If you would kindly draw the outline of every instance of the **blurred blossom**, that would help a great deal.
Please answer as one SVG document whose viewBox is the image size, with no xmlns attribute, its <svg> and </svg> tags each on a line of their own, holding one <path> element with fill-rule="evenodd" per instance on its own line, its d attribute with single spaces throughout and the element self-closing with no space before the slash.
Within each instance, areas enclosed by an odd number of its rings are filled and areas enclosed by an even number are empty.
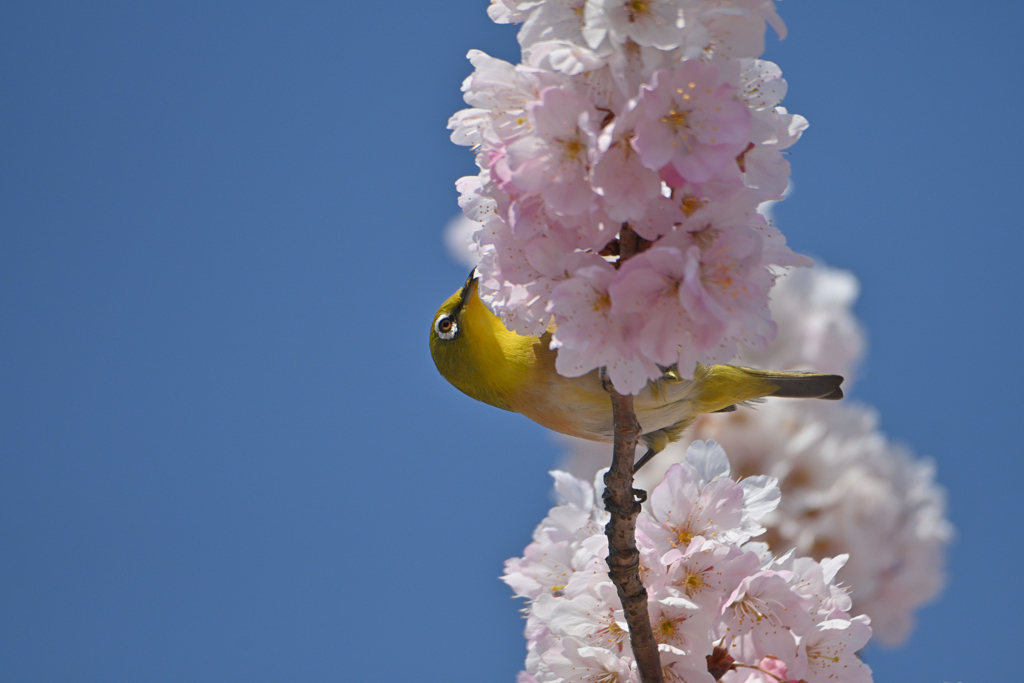
<svg viewBox="0 0 1024 683">
<path fill-rule="evenodd" d="M 482 225 L 478 222 L 474 221 L 463 214 L 458 214 L 450 220 L 444 231 L 445 244 L 449 254 L 453 259 L 469 268 L 473 267 L 478 263 L 477 247 L 475 233 L 481 229 Z"/>
<path fill-rule="evenodd" d="M 764 351 L 759 352 L 749 348 L 742 349 L 735 359 L 736 363 L 761 368 L 780 370 L 808 370 L 838 374 L 844 377 L 844 389 L 849 391 L 854 381 L 857 368 L 865 353 L 865 333 L 851 310 L 859 294 L 860 284 L 856 277 L 848 271 L 818 265 L 810 269 L 788 269 L 778 278 L 770 296 L 770 311 L 779 331 L 775 339 Z"/>
<path fill-rule="evenodd" d="M 680 461 L 668 469 L 637 521 L 637 542 L 641 557 L 641 574 L 649 593 L 649 613 L 667 682 L 713 683 L 712 664 L 725 682 L 804 680 L 810 683 L 868 682 L 872 672 L 855 654 L 872 635 L 868 616 L 851 616 L 849 590 L 836 584 L 836 573 L 848 559 L 843 555 L 817 561 L 789 553 L 775 558 L 763 544 L 748 541 L 763 531 L 764 518 L 781 503 L 776 478 L 767 476 L 738 481 L 732 478 L 726 453 L 715 441 L 695 441 Z M 601 504 L 603 485 L 599 475 L 593 486 L 564 472 L 552 472 L 561 501 L 538 526 L 523 557 L 508 560 L 504 578 L 518 597 L 526 598 L 527 667 L 518 680 L 538 683 L 588 680 L 639 681 L 628 640 L 628 628 L 605 559 L 609 550 L 603 529 L 608 517 Z"/>
</svg>

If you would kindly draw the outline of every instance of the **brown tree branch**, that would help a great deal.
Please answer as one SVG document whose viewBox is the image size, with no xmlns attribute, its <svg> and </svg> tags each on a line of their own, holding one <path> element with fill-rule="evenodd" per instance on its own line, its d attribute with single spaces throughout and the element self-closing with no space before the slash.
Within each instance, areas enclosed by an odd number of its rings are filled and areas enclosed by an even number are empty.
<svg viewBox="0 0 1024 683">
<path fill-rule="evenodd" d="M 633 464 L 636 446 L 640 435 L 640 428 L 634 413 L 632 395 L 622 396 L 613 390 L 611 399 L 615 424 L 614 452 L 611 468 L 605 475 L 604 504 L 611 516 L 606 528 L 609 545 L 609 575 L 616 587 L 629 629 L 630 643 L 642 683 L 662 683 L 663 677 L 657 642 L 654 637 L 648 611 L 648 596 L 639 576 L 640 556 L 635 543 L 635 525 L 642 506 L 635 496 L 633 486 Z"/>
<path fill-rule="evenodd" d="M 633 409 L 632 395 L 621 395 L 612 388 L 611 399 L 614 422 L 614 449 L 611 468 L 604 478 L 606 488 L 603 499 L 610 516 L 606 529 L 609 545 L 609 575 L 616 587 L 629 629 L 631 647 L 643 683 L 663 683 L 663 675 L 658 648 L 650 623 L 647 592 L 639 578 L 640 557 L 635 542 L 636 519 L 641 510 L 641 502 L 637 500 L 636 494 L 647 495 L 633 490 L 633 466 L 636 448 L 641 431 Z M 639 237 L 627 226 L 623 226 L 620 237 L 620 263 L 636 252 L 639 246 Z"/>
</svg>

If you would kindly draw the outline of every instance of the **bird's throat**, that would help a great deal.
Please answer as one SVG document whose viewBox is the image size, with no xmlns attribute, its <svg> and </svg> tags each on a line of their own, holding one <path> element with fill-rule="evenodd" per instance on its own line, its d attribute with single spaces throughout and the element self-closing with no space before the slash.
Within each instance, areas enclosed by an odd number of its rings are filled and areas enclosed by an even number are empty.
<svg viewBox="0 0 1024 683">
<path fill-rule="evenodd" d="M 506 329 L 504 325 L 474 293 L 465 303 L 460 318 L 462 342 L 455 358 L 442 372 L 453 385 L 473 398 L 506 410 L 514 410 L 512 403 L 535 370 L 539 359 L 538 355 L 549 353 L 539 338 L 517 334 Z"/>
</svg>

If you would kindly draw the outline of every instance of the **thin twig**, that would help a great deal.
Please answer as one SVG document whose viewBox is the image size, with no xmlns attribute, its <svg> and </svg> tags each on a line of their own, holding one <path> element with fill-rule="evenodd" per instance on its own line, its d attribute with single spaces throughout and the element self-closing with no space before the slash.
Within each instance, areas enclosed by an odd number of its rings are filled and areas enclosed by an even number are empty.
<svg viewBox="0 0 1024 683">
<path fill-rule="evenodd" d="M 663 675 L 658 649 L 649 618 L 647 593 L 639 577 L 640 558 L 635 541 L 636 520 L 641 510 L 641 505 L 633 488 L 633 465 L 637 443 L 641 432 L 633 408 L 632 395 L 621 395 L 614 388 L 610 391 L 614 422 L 614 449 L 611 467 L 605 478 L 604 504 L 611 516 L 606 528 L 609 545 L 609 575 L 616 587 L 629 629 L 631 646 L 642 683 L 663 683 Z M 639 237 L 624 225 L 620 238 L 620 262 L 637 251 Z"/>
</svg>

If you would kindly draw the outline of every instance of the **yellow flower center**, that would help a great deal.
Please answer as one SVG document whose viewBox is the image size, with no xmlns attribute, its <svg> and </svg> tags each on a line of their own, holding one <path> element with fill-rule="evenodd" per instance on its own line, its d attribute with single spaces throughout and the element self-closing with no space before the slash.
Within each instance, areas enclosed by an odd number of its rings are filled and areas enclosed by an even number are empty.
<svg viewBox="0 0 1024 683">
<path fill-rule="evenodd" d="M 640 16 L 649 12 L 649 8 L 648 3 L 643 0 L 633 0 L 625 4 L 628 14 L 628 18 L 630 22 L 637 20 Z"/>
<path fill-rule="evenodd" d="M 686 594 L 692 597 L 693 595 L 701 590 L 704 584 L 703 578 L 699 572 L 693 573 L 688 572 L 681 584 Z"/>
<path fill-rule="evenodd" d="M 676 530 L 676 537 L 674 545 L 679 546 L 679 545 L 686 546 L 691 542 L 695 534 L 687 527 L 681 527 Z"/>
<path fill-rule="evenodd" d="M 661 121 L 670 127 L 674 132 L 678 133 L 679 131 L 688 127 L 688 119 L 689 111 L 677 109 L 673 106 L 665 116 L 661 117 Z"/>
<path fill-rule="evenodd" d="M 585 151 L 586 147 L 577 137 L 562 143 L 563 152 L 564 156 L 567 160 L 574 161 L 578 160 Z"/>
<path fill-rule="evenodd" d="M 688 217 L 690 216 L 700 208 L 706 204 L 706 201 L 699 198 L 693 195 L 685 195 L 680 202 L 680 207 L 684 214 Z"/>
</svg>

